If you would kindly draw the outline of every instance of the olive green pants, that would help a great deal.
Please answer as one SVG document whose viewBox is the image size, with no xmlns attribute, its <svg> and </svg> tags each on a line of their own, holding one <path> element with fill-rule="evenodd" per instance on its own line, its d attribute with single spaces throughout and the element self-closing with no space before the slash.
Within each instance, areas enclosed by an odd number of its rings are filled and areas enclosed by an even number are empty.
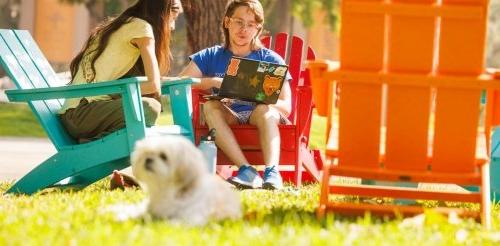
<svg viewBox="0 0 500 246">
<path fill-rule="evenodd" d="M 60 115 L 61 120 L 70 135 L 76 139 L 81 143 L 92 141 L 103 137 L 113 132 L 125 127 L 125 122 L 122 104 L 122 99 L 118 99 L 103 101 L 88 102 L 87 99 L 83 98 L 78 106 L 72 109 L 68 109 L 64 114 Z M 142 101 L 144 110 L 145 122 L 146 126 L 150 126 L 154 125 L 161 112 L 161 104 L 155 99 L 147 97 L 142 97 Z"/>
</svg>

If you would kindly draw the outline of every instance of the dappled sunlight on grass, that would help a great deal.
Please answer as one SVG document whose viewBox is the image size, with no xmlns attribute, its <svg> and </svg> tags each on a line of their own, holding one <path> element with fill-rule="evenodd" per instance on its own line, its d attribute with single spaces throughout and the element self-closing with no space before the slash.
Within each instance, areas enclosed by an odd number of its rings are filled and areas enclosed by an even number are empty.
<svg viewBox="0 0 500 246">
<path fill-rule="evenodd" d="M 447 217 L 430 212 L 426 213 L 424 219 L 417 218 L 388 220 L 383 218 L 373 218 L 368 215 L 360 217 L 343 217 L 330 214 L 324 221 L 317 220 L 315 214 L 319 192 L 319 187 L 316 183 L 297 189 L 288 185 L 283 191 L 250 190 L 240 191 L 245 215 L 243 219 L 232 221 L 213 222 L 201 228 L 170 224 L 168 221 L 144 219 L 117 220 L 112 213 L 106 212 L 108 207 L 119 204 L 132 204 L 140 202 L 146 196 L 141 189 L 131 189 L 111 191 L 107 189 L 109 179 L 105 179 L 81 191 L 63 191 L 54 189 L 29 196 L 4 195 L 0 201 L 0 245 L 51 244 L 122 244 L 130 245 L 141 244 L 201 244 L 205 245 L 230 244 L 254 245 L 258 244 L 289 245 L 305 245 L 316 244 L 323 245 L 343 242 L 343 244 L 408 244 L 412 245 L 433 244 L 449 245 L 459 242 L 475 245 L 500 243 L 499 225 L 500 221 L 498 204 L 493 214 L 494 231 L 483 231 L 480 225 L 470 220 L 459 220 L 451 223 Z M 2 193 L 9 187 L 4 182 L 0 187 Z"/>
</svg>

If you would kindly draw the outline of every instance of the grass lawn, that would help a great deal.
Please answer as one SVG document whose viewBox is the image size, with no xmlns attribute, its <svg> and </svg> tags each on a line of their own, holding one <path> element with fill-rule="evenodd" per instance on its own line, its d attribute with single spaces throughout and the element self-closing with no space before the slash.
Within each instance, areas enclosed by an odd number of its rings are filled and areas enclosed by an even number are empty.
<svg viewBox="0 0 500 246">
<path fill-rule="evenodd" d="M 38 122 L 31 110 L 26 104 L 10 103 L 0 103 L 0 136 L 8 136 L 31 137 L 47 137 L 41 126 Z"/>
<path fill-rule="evenodd" d="M 105 245 L 220 245 L 332 245 L 341 243 L 347 245 L 373 245 L 390 244 L 413 245 L 498 245 L 500 241 L 500 232 L 497 231 L 500 220 L 497 206 L 494 215 L 494 231 L 483 231 L 480 225 L 470 220 L 450 221 L 446 217 L 428 212 L 424 219 L 387 220 L 368 217 L 351 218 L 329 216 L 325 221 L 318 221 L 313 214 L 318 198 L 318 185 L 310 185 L 297 190 L 290 187 L 280 192 L 257 190 L 240 192 L 244 206 L 245 218 L 235 221 L 213 222 L 203 227 L 195 228 L 171 224 L 167 221 L 137 219 L 119 222 L 112 213 L 106 211 L 107 207 L 113 205 L 135 203 L 145 198 L 141 190 L 130 189 L 123 191 L 107 191 L 107 180 L 99 182 L 80 192 L 62 191 L 50 191 L 32 196 L 4 196 L 0 201 L 0 245 Z M 7 184 L 0 187 L 0 192 L 5 191 Z"/>
<path fill-rule="evenodd" d="M 470 220 L 454 220 L 428 211 L 424 217 L 388 220 L 381 218 L 373 218 L 368 215 L 356 218 L 330 215 L 325 221 L 318 221 L 314 214 L 318 201 L 319 186 L 315 184 L 296 189 L 290 186 L 278 192 L 260 190 L 242 191 L 240 193 L 244 207 L 245 218 L 235 221 L 213 222 L 204 227 L 194 228 L 171 224 L 167 221 L 137 219 L 119 222 L 112 213 L 106 211 L 107 207 L 118 204 L 127 204 L 139 202 L 145 197 L 142 190 L 130 189 L 123 191 L 108 191 L 106 179 L 80 191 L 47 190 L 32 196 L 1 196 L 0 201 L 0 245 L 110 245 L 136 245 L 140 244 L 155 245 L 261 245 L 332 245 L 336 244 L 355 245 L 379 245 L 386 244 L 419 245 L 500 245 L 500 206 L 496 204 L 493 213 L 493 230 L 486 231 L 478 224 Z M 0 136 L 45 136 L 29 109 L 24 105 L 0 104 Z M 315 118 L 313 122 L 311 145 L 321 147 L 324 142 L 324 118 Z M 2 183 L 0 187 L 0 193 L 4 192 L 10 184 Z M 170 122 L 172 118 L 165 116 L 161 119 L 162 124 Z M 357 199 L 353 198 L 338 197 L 337 199 Z M 421 205 L 432 206 L 432 202 Z"/>
</svg>

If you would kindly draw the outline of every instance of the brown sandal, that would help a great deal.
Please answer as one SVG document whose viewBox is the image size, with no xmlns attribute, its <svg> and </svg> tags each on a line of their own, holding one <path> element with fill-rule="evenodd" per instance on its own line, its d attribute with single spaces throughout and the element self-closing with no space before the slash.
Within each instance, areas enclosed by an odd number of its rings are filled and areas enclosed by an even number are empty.
<svg viewBox="0 0 500 246">
<path fill-rule="evenodd" d="M 111 176 L 110 183 L 110 190 L 114 190 L 118 188 L 124 190 L 125 188 L 134 187 L 139 187 L 139 185 L 137 181 L 131 176 L 120 172 L 118 170 L 114 170 Z"/>
</svg>

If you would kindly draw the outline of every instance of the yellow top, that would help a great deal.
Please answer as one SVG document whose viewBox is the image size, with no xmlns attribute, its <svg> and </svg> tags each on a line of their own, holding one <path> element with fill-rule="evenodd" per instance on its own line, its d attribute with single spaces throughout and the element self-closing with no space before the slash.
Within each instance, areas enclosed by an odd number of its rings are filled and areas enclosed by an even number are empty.
<svg viewBox="0 0 500 246">
<path fill-rule="evenodd" d="M 132 18 L 130 21 L 118 29 L 111 35 L 107 46 L 99 57 L 95 62 L 95 78 L 90 82 L 92 75 L 91 64 L 91 59 L 94 53 L 90 52 L 97 46 L 97 42 L 94 41 L 90 47 L 86 51 L 80 63 L 79 68 L 72 83 L 73 85 L 84 84 L 89 82 L 95 83 L 106 81 L 115 80 L 122 77 L 133 67 L 140 55 L 140 49 L 131 43 L 131 39 L 147 37 L 154 39 L 153 29 L 149 23 L 139 18 Z M 63 114 L 67 109 L 76 108 L 82 98 L 71 98 L 66 100 L 62 108 L 59 113 Z M 88 101 L 110 100 L 112 98 L 108 95 L 100 95 L 102 96 L 86 97 Z"/>
</svg>

